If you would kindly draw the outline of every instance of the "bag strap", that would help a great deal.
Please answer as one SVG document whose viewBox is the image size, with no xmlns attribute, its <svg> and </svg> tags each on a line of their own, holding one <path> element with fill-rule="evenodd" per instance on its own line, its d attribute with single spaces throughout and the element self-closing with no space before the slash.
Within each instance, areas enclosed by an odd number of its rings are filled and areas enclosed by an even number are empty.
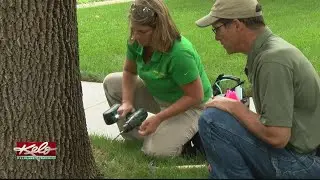
<svg viewBox="0 0 320 180">
<path fill-rule="evenodd" d="M 222 80 L 226 80 L 227 79 L 232 80 L 237 82 L 237 85 L 229 89 L 233 90 L 240 85 L 241 85 L 246 81 L 241 81 L 241 79 L 235 76 L 229 75 L 224 75 L 223 73 L 219 75 L 216 79 L 213 85 L 212 86 L 213 94 L 214 96 L 220 94 L 222 94 L 220 87 L 220 83 Z"/>
</svg>

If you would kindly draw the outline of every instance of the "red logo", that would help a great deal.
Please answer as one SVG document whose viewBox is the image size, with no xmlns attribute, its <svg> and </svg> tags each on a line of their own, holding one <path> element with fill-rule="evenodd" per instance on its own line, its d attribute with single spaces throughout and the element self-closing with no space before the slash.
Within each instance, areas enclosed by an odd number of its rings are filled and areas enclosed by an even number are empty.
<svg viewBox="0 0 320 180">
<path fill-rule="evenodd" d="M 39 159 L 56 159 L 56 143 L 54 142 L 18 142 L 17 141 L 16 146 L 14 149 L 16 152 L 17 159 L 35 159 L 39 161 L 41 160 Z"/>
</svg>

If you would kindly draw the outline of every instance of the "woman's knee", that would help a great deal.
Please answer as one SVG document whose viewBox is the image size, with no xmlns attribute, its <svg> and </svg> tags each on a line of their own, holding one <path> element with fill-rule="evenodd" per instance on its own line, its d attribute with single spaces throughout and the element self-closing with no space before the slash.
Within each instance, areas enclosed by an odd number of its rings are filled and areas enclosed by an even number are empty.
<svg viewBox="0 0 320 180">
<path fill-rule="evenodd" d="M 116 85 L 119 86 L 119 82 L 121 86 L 122 76 L 122 72 L 117 72 L 115 73 L 111 73 L 106 76 L 103 81 L 103 86 L 106 92 L 109 90 L 110 90 L 110 88 Z"/>
<path fill-rule="evenodd" d="M 166 136 L 171 133 L 163 134 L 158 132 L 158 133 L 151 135 L 147 136 L 144 140 L 142 150 L 146 155 L 155 156 L 175 156 L 180 155 L 182 151 L 183 145 L 187 139 L 182 138 L 185 136 L 175 134 L 175 136 L 170 138 L 169 136 Z"/>
<path fill-rule="evenodd" d="M 143 153 L 149 156 L 160 156 L 167 157 L 174 156 L 178 156 L 180 155 L 182 151 L 182 146 L 181 148 L 177 147 L 175 148 L 165 147 L 149 146 L 143 146 L 142 149 Z"/>
</svg>

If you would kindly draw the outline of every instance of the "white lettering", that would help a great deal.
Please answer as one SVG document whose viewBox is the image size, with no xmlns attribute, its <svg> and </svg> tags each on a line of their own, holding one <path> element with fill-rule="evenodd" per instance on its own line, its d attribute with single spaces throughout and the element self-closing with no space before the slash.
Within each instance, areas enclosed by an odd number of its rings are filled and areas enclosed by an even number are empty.
<svg viewBox="0 0 320 180">
<path fill-rule="evenodd" d="M 18 151 L 20 156 L 24 151 L 25 153 L 25 155 L 31 155 L 35 157 L 37 157 L 38 156 L 34 154 L 36 153 L 43 154 L 43 155 L 47 155 L 50 151 L 58 149 L 56 148 L 52 148 L 48 146 L 48 142 L 44 142 L 38 147 L 34 144 L 31 145 L 26 147 L 26 145 L 24 145 L 20 148 L 21 147 L 16 147 L 15 146 L 14 151 Z M 36 159 L 40 160 L 39 158 Z"/>
</svg>

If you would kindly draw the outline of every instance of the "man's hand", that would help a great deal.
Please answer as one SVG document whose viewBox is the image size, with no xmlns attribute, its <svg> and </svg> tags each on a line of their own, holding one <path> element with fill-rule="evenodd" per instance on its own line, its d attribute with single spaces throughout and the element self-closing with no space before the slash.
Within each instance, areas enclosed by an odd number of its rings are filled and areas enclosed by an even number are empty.
<svg viewBox="0 0 320 180">
<path fill-rule="evenodd" d="M 153 116 L 152 116 L 146 119 L 140 126 L 139 131 L 138 131 L 141 136 L 146 136 L 151 134 L 154 133 L 160 124 L 161 123 L 161 119 L 160 119 L 155 115 Z"/>
<path fill-rule="evenodd" d="M 276 148 L 284 148 L 288 143 L 291 136 L 291 128 L 285 127 L 270 126 L 266 126 L 260 122 L 260 114 L 255 113 L 249 110 L 247 106 L 238 101 L 228 98 L 220 96 L 215 96 L 212 101 L 206 103 L 205 108 L 210 107 L 214 107 L 222 110 L 229 113 L 235 117 L 243 126 L 263 141 L 271 145 Z"/>
<path fill-rule="evenodd" d="M 233 111 L 234 106 L 236 106 L 238 102 L 238 101 L 233 99 L 220 96 L 215 96 L 211 101 L 206 103 L 204 108 L 213 107 L 217 108 L 226 112 L 230 112 L 228 113 L 233 114 L 232 109 Z"/>
</svg>

